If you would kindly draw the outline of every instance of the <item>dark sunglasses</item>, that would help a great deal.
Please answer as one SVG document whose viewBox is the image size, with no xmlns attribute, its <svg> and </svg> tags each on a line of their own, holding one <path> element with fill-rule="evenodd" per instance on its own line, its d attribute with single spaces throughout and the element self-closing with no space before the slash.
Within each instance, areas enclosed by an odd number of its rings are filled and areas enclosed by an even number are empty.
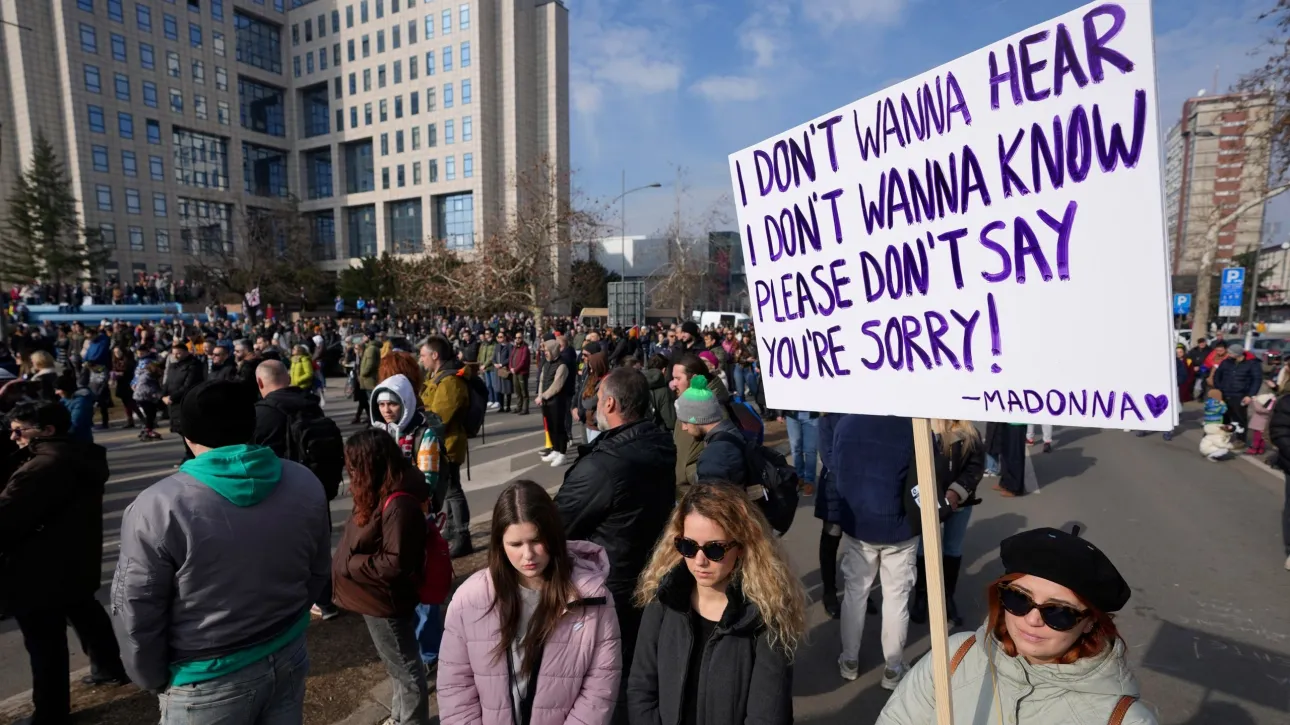
<svg viewBox="0 0 1290 725">
<path fill-rule="evenodd" d="M 999 584 L 1000 602 L 1003 608 L 1012 615 L 1023 618 L 1034 609 L 1038 609 L 1044 624 L 1054 631 L 1065 632 L 1075 628 L 1087 616 L 1087 612 L 1063 604 L 1051 603 L 1039 605 L 1026 593 L 1005 584 Z"/>
<path fill-rule="evenodd" d="M 714 541 L 702 545 L 691 539 L 678 535 L 675 539 L 676 550 L 685 558 L 690 559 L 695 557 L 701 550 L 707 559 L 714 562 L 720 562 L 729 551 L 739 546 L 738 542 L 726 542 Z"/>
</svg>

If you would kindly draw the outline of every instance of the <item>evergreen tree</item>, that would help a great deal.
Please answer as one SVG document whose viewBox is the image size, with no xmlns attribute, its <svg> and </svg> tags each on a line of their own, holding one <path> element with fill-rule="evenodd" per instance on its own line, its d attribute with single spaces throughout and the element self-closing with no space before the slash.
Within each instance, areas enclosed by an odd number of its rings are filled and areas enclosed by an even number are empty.
<svg viewBox="0 0 1290 725">
<path fill-rule="evenodd" d="M 7 201 L 6 233 L 0 239 L 0 276 L 9 282 L 24 283 L 42 281 L 60 285 L 65 281 L 78 280 L 84 273 L 102 269 L 110 258 L 97 231 L 86 230 L 80 222 L 70 178 L 51 145 L 42 135 L 37 135 L 30 166 L 17 179 L 13 194 Z"/>
</svg>

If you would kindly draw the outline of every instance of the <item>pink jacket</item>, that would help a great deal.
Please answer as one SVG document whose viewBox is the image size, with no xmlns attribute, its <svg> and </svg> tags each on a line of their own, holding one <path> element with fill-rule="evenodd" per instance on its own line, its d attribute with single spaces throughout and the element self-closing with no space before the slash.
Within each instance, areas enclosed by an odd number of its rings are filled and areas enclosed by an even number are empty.
<svg viewBox="0 0 1290 725">
<path fill-rule="evenodd" d="M 568 548 L 573 560 L 573 577 L 581 599 L 592 601 L 567 613 L 544 648 L 537 678 L 530 725 L 608 725 L 613 714 L 621 676 L 620 632 L 611 596 L 605 585 L 609 562 L 602 546 L 582 541 L 569 541 Z M 507 661 L 493 654 L 500 637 L 499 615 L 490 610 L 495 592 L 487 569 L 475 573 L 456 591 L 449 606 L 439 656 L 437 684 L 440 725 L 513 725 Z"/>
</svg>

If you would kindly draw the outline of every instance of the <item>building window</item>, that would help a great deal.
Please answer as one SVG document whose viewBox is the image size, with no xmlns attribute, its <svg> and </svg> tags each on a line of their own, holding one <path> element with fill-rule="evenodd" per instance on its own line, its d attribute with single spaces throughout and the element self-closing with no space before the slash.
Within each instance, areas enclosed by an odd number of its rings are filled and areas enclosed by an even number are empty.
<svg viewBox="0 0 1290 725">
<path fill-rule="evenodd" d="M 207 99 L 204 95 L 196 94 L 194 96 L 194 112 L 196 120 L 208 120 L 208 108 Z"/>
<path fill-rule="evenodd" d="M 167 51 L 167 71 L 169 76 L 177 78 L 181 77 L 181 67 L 179 55 L 173 51 Z"/>
<path fill-rule="evenodd" d="M 219 21 L 224 21 L 224 0 L 210 0 L 211 14 L 213 19 Z"/>
<path fill-rule="evenodd" d="M 473 178 L 473 153 L 465 153 L 463 155 L 462 172 L 463 178 Z"/>
<path fill-rule="evenodd" d="M 396 25 L 391 28 L 391 49 L 394 50 L 401 48 L 401 26 Z"/>
<path fill-rule="evenodd" d="M 434 51 L 427 51 L 425 58 L 426 75 L 431 76 L 435 75 L 436 71 L 435 56 Z"/>
<path fill-rule="evenodd" d="M 434 122 L 427 125 L 427 148 L 433 148 L 437 147 L 437 126 Z"/>
<path fill-rule="evenodd" d="M 172 87 L 169 91 L 169 95 L 170 109 L 172 112 L 182 114 L 183 110 L 183 99 L 182 92 Z"/>
<path fill-rule="evenodd" d="M 401 95 L 394 97 L 394 113 L 396 119 L 401 119 L 403 116 L 403 97 Z"/>
<path fill-rule="evenodd" d="M 413 90 L 410 94 L 410 113 L 413 117 L 419 114 L 419 92 Z"/>
<path fill-rule="evenodd" d="M 144 104 L 149 107 L 154 108 L 158 108 L 158 94 L 156 84 L 150 81 L 142 81 L 142 96 Z"/>
<path fill-rule="evenodd" d="M 333 45 L 332 64 L 338 68 L 339 68 L 341 61 L 340 43 L 338 42 Z"/>
<path fill-rule="evenodd" d="M 126 46 L 126 41 L 124 36 L 115 33 L 111 33 L 111 45 L 112 55 L 115 60 L 123 63 L 128 61 Z"/>
<path fill-rule="evenodd" d="M 379 104 L 379 121 L 383 123 L 388 120 L 388 103 L 387 99 L 380 99 Z"/>
<path fill-rule="evenodd" d="M 201 48 L 203 44 L 202 31 L 201 26 L 195 23 L 189 23 L 189 29 L 190 45 L 194 48 Z"/>
<path fill-rule="evenodd" d="M 350 108 L 350 129 L 358 127 L 358 108 L 355 106 Z"/>
<path fill-rule="evenodd" d="M 228 77 L 226 69 L 220 66 L 215 66 L 215 74 L 216 86 L 218 90 L 224 91 L 228 91 Z"/>
<path fill-rule="evenodd" d="M 99 236 L 104 248 L 112 250 L 116 249 L 116 237 L 114 224 L 110 223 L 101 223 L 99 226 Z"/>
<path fill-rule="evenodd" d="M 422 203 L 420 198 L 389 202 L 385 206 L 387 214 L 386 226 L 390 249 L 397 254 L 421 253 L 424 249 L 424 240 L 422 220 Z M 403 182 L 403 167 L 399 166 L 397 177 Z"/>
<path fill-rule="evenodd" d="M 121 155 L 123 173 L 126 177 L 137 178 L 138 174 L 137 159 L 135 152 L 127 150 L 122 150 Z"/>
<path fill-rule="evenodd" d="M 420 149 L 420 126 L 413 126 L 411 130 L 411 150 L 416 151 Z"/>
<path fill-rule="evenodd" d="M 377 70 L 378 88 L 384 88 L 386 85 L 386 66 L 383 64 L 379 65 Z"/>
<path fill-rule="evenodd" d="M 376 18 L 379 19 L 384 17 L 384 0 L 375 0 Z"/>
<path fill-rule="evenodd" d="M 281 150 L 249 143 L 244 141 L 242 145 L 243 156 L 244 190 L 248 193 L 259 196 L 278 197 L 286 197 L 288 193 L 287 176 L 287 152 Z"/>
<path fill-rule="evenodd" d="M 430 159 L 427 164 L 428 183 L 436 183 L 438 180 L 438 162 L 434 159 Z M 440 226 L 441 230 L 442 226 Z"/>
<path fill-rule="evenodd" d="M 343 109 L 339 108 L 335 110 L 335 121 L 336 125 L 335 130 L 337 132 L 341 132 L 344 127 L 343 120 L 344 116 Z"/>
<path fill-rule="evenodd" d="M 181 238 L 185 252 L 192 254 L 203 253 L 208 254 L 219 251 L 230 255 L 233 251 L 231 233 L 232 205 L 182 197 L 177 197 Z"/>
<path fill-rule="evenodd" d="M 447 35 L 451 33 L 452 15 L 450 10 L 443 10 L 441 17 L 441 31 L 443 35 Z"/>
<path fill-rule="evenodd" d="M 136 226 L 131 226 L 128 228 L 129 250 L 132 252 L 144 252 L 144 236 L 142 227 Z"/>
<path fill-rule="evenodd" d="M 393 80 L 394 84 L 400 84 L 402 81 L 402 62 L 401 60 L 394 61 L 392 66 L 393 74 Z"/>
<path fill-rule="evenodd" d="M 335 218 L 331 209 L 314 213 L 309 216 L 313 255 L 314 261 L 336 260 Z"/>
<path fill-rule="evenodd" d="M 395 132 L 395 152 L 401 155 L 404 151 L 404 133 L 401 129 Z"/>
<path fill-rule="evenodd" d="M 108 18 L 119 23 L 124 23 L 123 19 L 124 15 L 123 10 L 123 4 L 122 0 L 107 0 Z"/>
<path fill-rule="evenodd" d="M 372 105 L 369 101 L 364 104 L 364 125 L 371 125 L 373 118 L 372 109 Z"/>
<path fill-rule="evenodd" d="M 101 133 L 105 133 L 105 125 L 104 112 L 102 106 L 90 105 L 87 108 L 89 127 L 92 132 Z"/>
<path fill-rule="evenodd" d="M 80 42 L 84 53 L 97 54 L 97 43 L 96 30 L 93 26 L 82 23 L 79 26 L 79 30 Z"/>
<path fill-rule="evenodd" d="M 363 91 L 368 93 L 371 89 L 371 69 L 363 69 Z"/>
<path fill-rule="evenodd" d="M 376 33 L 376 45 L 378 54 L 385 52 L 385 35 L 384 30 L 378 30 Z"/>
<path fill-rule="evenodd" d="M 170 253 L 170 235 L 168 230 L 158 229 L 155 232 L 155 237 L 156 251 L 159 253 Z"/>
<path fill-rule="evenodd" d="M 228 154 L 228 139 L 185 129 L 175 129 L 173 134 L 175 181 L 183 186 L 212 189 L 229 189 Z M 157 171 L 160 171 L 160 157 L 151 157 L 157 161 Z"/>
<path fill-rule="evenodd" d="M 363 35 L 361 39 L 361 54 L 363 58 L 368 58 L 371 52 L 370 45 L 370 40 L 368 35 Z"/>
<path fill-rule="evenodd" d="M 459 17 L 458 26 L 459 30 L 464 30 L 470 28 L 470 8 L 469 4 L 462 4 L 459 8 Z"/>
<path fill-rule="evenodd" d="M 119 100 L 126 101 L 130 101 L 131 96 L 129 79 L 127 75 L 117 72 L 114 76 L 114 85 L 115 97 Z"/>
<path fill-rule="evenodd" d="M 165 192 L 153 192 L 153 201 L 154 217 L 163 218 L 167 216 L 167 202 Z"/>
<path fill-rule="evenodd" d="M 381 171 L 382 179 L 382 189 L 387 191 L 390 187 L 390 182 L 389 167 L 383 167 Z"/>
<path fill-rule="evenodd" d="M 453 70 L 453 49 L 451 45 L 444 47 L 441 52 L 442 60 L 442 68 L 445 72 Z"/>
<path fill-rule="evenodd" d="M 146 121 L 147 139 L 149 144 L 160 145 L 161 143 L 161 136 L 160 125 L 158 121 L 150 119 Z"/>
<path fill-rule="evenodd" d="M 94 171 L 99 172 L 109 172 L 109 161 L 108 150 L 106 146 L 96 145 L 92 145 L 92 166 Z"/>
<path fill-rule="evenodd" d="M 356 59 L 355 47 L 355 43 L 354 39 L 349 39 L 347 42 L 347 54 L 349 62 L 354 62 Z"/>
<path fill-rule="evenodd" d="M 97 66 L 85 64 L 84 69 L 84 84 L 86 92 L 97 93 L 101 93 L 101 79 L 100 72 Z"/>
<path fill-rule="evenodd" d="M 468 41 L 461 43 L 459 56 L 460 66 L 462 69 L 470 67 L 471 63 L 471 51 L 470 44 Z"/>
<path fill-rule="evenodd" d="M 77 0 L 77 4 L 79 9 L 92 13 L 94 9 L 93 6 L 93 0 Z"/>
<path fill-rule="evenodd" d="M 329 66 L 328 61 L 328 56 L 325 48 L 317 50 L 318 66 L 319 71 L 327 70 Z"/>
<path fill-rule="evenodd" d="M 239 77 L 239 96 L 241 120 L 241 127 L 279 137 L 285 136 L 285 92 L 281 89 L 259 83 L 244 77 Z"/>
<path fill-rule="evenodd" d="M 435 20 L 433 14 L 429 14 L 424 17 L 424 30 L 423 37 L 427 39 L 433 38 L 435 34 Z"/>
<path fill-rule="evenodd" d="M 345 155 L 346 187 L 347 193 L 360 193 L 374 190 L 374 164 L 372 142 L 367 140 L 345 144 Z"/>
<path fill-rule="evenodd" d="M 125 112 L 118 112 L 118 122 L 119 136 L 124 139 L 133 139 L 134 135 L 134 130 L 132 114 Z"/>
<path fill-rule="evenodd" d="M 351 5 L 346 7 L 346 28 L 349 29 L 354 26 L 354 19 L 353 6 Z"/>
<path fill-rule="evenodd" d="M 164 162 L 162 157 L 157 155 L 150 155 L 149 160 L 150 178 L 155 181 L 165 181 L 164 170 Z"/>
<path fill-rule="evenodd" d="M 449 249 L 472 249 L 474 245 L 473 197 L 471 192 L 434 197 L 436 224 Z"/>
<path fill-rule="evenodd" d="M 151 12 L 149 7 L 141 3 L 136 3 L 136 18 L 138 29 L 143 32 L 151 32 L 152 28 Z"/>
<path fill-rule="evenodd" d="M 443 108 L 447 109 L 453 107 L 454 101 L 453 87 L 451 83 L 445 83 L 443 90 Z"/>
<path fill-rule="evenodd" d="M 200 60 L 194 60 L 191 67 L 193 80 L 195 83 L 204 85 L 205 81 L 204 66 L 204 62 Z"/>
<path fill-rule="evenodd" d="M 221 100 L 217 102 L 217 120 L 222 125 L 230 125 L 231 115 L 230 103 Z"/>
<path fill-rule="evenodd" d="M 340 15 L 339 10 L 331 10 L 331 25 L 332 33 L 335 34 L 340 32 Z"/>
<path fill-rule="evenodd" d="M 456 179 L 455 156 L 450 155 L 445 158 L 444 170 L 445 172 L 445 180 L 452 181 Z"/>
<path fill-rule="evenodd" d="M 142 69 L 151 70 L 155 69 L 155 53 L 153 45 L 141 42 L 139 44 L 140 61 Z"/>
<path fill-rule="evenodd" d="M 465 116 L 462 118 L 461 131 L 461 138 L 463 142 L 471 141 L 473 136 L 473 124 L 471 116 Z"/>
<path fill-rule="evenodd" d="M 226 57 L 226 50 L 225 37 L 223 33 L 216 31 L 212 31 L 212 43 L 215 54 L 220 57 Z"/>
<path fill-rule="evenodd" d="M 307 198 L 311 199 L 328 198 L 333 195 L 333 168 L 330 148 L 325 147 L 304 154 L 306 170 L 306 184 Z"/>
<path fill-rule="evenodd" d="M 402 188 L 406 186 L 405 168 L 405 164 L 399 164 L 396 168 L 396 185 L 398 188 Z"/>
<path fill-rule="evenodd" d="M 261 69 L 276 73 L 282 73 L 281 31 L 280 26 L 270 24 L 235 11 L 234 15 L 237 43 L 237 60 Z"/>
<path fill-rule="evenodd" d="M 421 162 L 416 161 L 412 163 L 412 184 L 416 186 L 421 184 Z M 417 131 L 414 127 L 413 132 Z"/>
<path fill-rule="evenodd" d="M 461 82 L 461 103 L 466 106 L 472 102 L 472 83 L 471 79 L 463 79 Z"/>
<path fill-rule="evenodd" d="M 382 133 L 380 136 L 380 156 L 388 156 L 389 152 L 388 133 Z"/>
<path fill-rule="evenodd" d="M 375 209 L 374 205 L 346 208 L 349 243 L 349 257 L 374 257 L 377 253 L 377 247 Z"/>
<path fill-rule="evenodd" d="M 170 40 L 178 40 L 178 30 L 177 19 L 172 15 L 163 13 L 163 32 L 166 38 Z"/>
<path fill-rule="evenodd" d="M 407 33 L 409 45 L 417 43 L 417 22 L 413 20 L 407 22 Z"/>
<path fill-rule="evenodd" d="M 141 201 L 138 189 L 125 188 L 125 197 L 127 205 L 126 209 L 128 214 L 135 215 L 141 214 Z"/>
<path fill-rule="evenodd" d="M 304 137 L 312 137 L 329 133 L 330 107 L 328 89 L 325 83 L 306 90 L 301 94 L 304 116 Z"/>
<path fill-rule="evenodd" d="M 453 119 L 444 120 L 444 139 L 445 145 L 451 145 L 455 143 L 455 123 Z"/>
<path fill-rule="evenodd" d="M 408 64 L 409 80 L 416 80 L 418 77 L 418 56 L 414 55 L 409 57 Z"/>
<path fill-rule="evenodd" d="M 301 71 L 301 67 L 300 56 L 293 56 L 293 73 L 295 78 L 299 78 L 302 74 Z"/>
</svg>

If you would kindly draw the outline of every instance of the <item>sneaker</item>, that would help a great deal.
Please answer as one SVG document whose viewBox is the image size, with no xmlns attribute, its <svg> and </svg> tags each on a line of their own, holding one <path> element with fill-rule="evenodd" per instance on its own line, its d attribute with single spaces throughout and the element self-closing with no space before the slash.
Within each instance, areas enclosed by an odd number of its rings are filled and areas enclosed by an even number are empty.
<svg viewBox="0 0 1290 725">
<path fill-rule="evenodd" d="M 1027 436 L 1026 441 L 1027 446 L 1033 446 L 1035 443 L 1035 439 Z"/>
<path fill-rule="evenodd" d="M 117 674 L 109 674 L 87 675 L 81 678 L 82 685 L 89 687 L 113 687 L 122 686 L 131 682 L 123 672 Z"/>
<path fill-rule="evenodd" d="M 883 676 L 881 683 L 882 688 L 893 692 L 908 671 L 908 667 L 902 664 L 896 669 L 884 669 Z"/>
<path fill-rule="evenodd" d="M 558 453 L 553 450 L 540 457 L 543 462 L 550 463 Z"/>
<path fill-rule="evenodd" d="M 857 679 L 859 673 L 857 660 L 847 660 L 839 657 L 838 661 L 839 673 L 844 680 L 853 681 Z"/>
<path fill-rule="evenodd" d="M 553 452 L 552 448 L 546 447 L 548 448 L 543 448 L 538 451 L 539 456 L 544 458 L 549 455 Z"/>
<path fill-rule="evenodd" d="M 566 455 L 558 452 L 553 454 L 548 460 L 552 468 L 557 468 L 566 464 Z"/>
<path fill-rule="evenodd" d="M 1051 442 L 1044 442 L 1042 450 L 1043 453 L 1051 453 L 1052 450 L 1052 446 Z"/>
</svg>

